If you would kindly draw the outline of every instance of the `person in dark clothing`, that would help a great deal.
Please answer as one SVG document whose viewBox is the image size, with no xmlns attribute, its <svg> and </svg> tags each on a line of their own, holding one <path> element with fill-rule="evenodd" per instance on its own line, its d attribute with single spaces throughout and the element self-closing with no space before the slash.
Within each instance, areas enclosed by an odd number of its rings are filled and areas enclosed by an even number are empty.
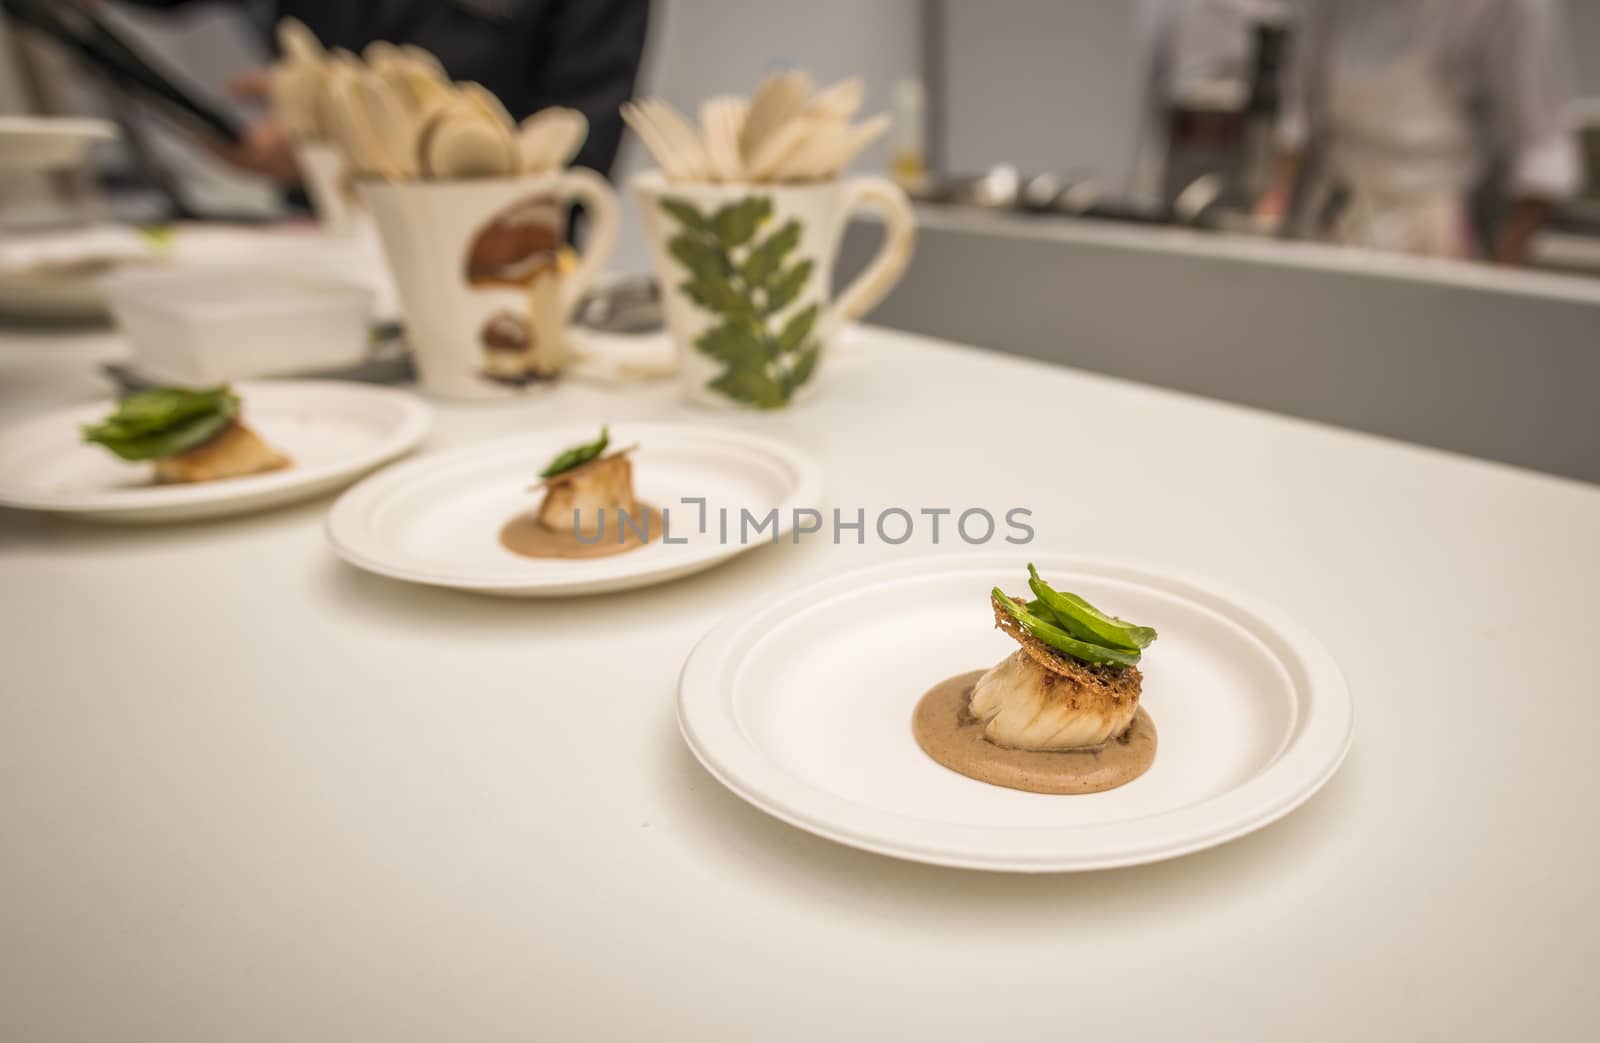
<svg viewBox="0 0 1600 1043">
<path fill-rule="evenodd" d="M 589 135 L 575 162 L 607 175 L 614 161 L 624 128 L 618 107 L 632 94 L 644 47 L 650 0 L 279 0 L 271 5 L 274 18 L 295 17 L 307 25 L 328 48 L 342 47 L 358 53 L 375 40 L 414 44 L 435 54 L 453 79 L 477 81 L 499 98 L 518 121 L 546 106 L 559 105 L 577 109 L 589 119 Z M 268 120 L 252 128 L 244 144 L 223 154 L 240 166 L 284 180 L 293 169 L 283 132 Z M 193 0 L 129 0 L 143 7 L 176 8 Z"/>
</svg>

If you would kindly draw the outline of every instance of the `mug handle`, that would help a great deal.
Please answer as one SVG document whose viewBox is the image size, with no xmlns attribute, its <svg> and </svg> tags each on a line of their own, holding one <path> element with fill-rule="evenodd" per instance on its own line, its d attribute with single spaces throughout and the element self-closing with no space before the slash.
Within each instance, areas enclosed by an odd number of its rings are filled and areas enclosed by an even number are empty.
<svg viewBox="0 0 1600 1043">
<path fill-rule="evenodd" d="M 604 266 L 609 261 L 617 241 L 619 208 L 615 191 L 604 177 L 587 168 L 573 167 L 561 172 L 556 179 L 555 185 L 559 195 L 584 207 L 589 223 L 584 247 L 575 270 L 561 282 L 562 312 L 565 319 L 570 320 Z"/>
<path fill-rule="evenodd" d="M 834 327 L 860 319 L 880 302 L 901 278 L 910 260 L 916 236 L 916 224 L 908 197 L 902 188 L 885 177 L 865 176 L 853 178 L 846 182 L 844 207 L 847 213 L 865 207 L 874 207 L 881 211 L 885 221 L 885 239 L 870 263 L 838 296 L 830 315 L 830 325 Z"/>
</svg>

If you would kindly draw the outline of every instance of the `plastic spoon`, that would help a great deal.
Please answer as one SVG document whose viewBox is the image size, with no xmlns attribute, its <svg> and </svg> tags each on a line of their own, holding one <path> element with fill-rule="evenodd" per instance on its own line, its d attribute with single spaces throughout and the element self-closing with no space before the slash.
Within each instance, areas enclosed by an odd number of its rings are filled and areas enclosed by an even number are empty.
<svg viewBox="0 0 1600 1043">
<path fill-rule="evenodd" d="M 627 102 L 621 106 L 621 113 L 626 123 L 631 127 L 650 153 L 665 176 L 672 181 L 686 180 L 684 169 L 672 145 L 663 133 L 658 129 L 641 103 Z"/>
<path fill-rule="evenodd" d="M 812 78 L 802 71 L 793 70 L 786 72 L 772 74 L 765 79 L 751 99 L 747 115 L 740 133 L 739 144 L 744 167 L 748 170 L 756 155 L 762 151 L 770 138 L 779 133 L 784 126 L 803 111 L 813 88 Z"/>
<path fill-rule="evenodd" d="M 318 113 L 317 96 L 323 76 L 319 70 L 304 63 L 283 63 L 271 68 L 268 74 L 268 88 L 272 108 L 291 136 L 301 139 L 319 139 L 329 136 L 321 126 Z"/>
<path fill-rule="evenodd" d="M 375 40 L 364 48 L 361 55 L 366 64 L 375 71 L 381 72 L 384 68 L 390 66 L 397 60 L 403 60 L 402 53 L 397 45 L 385 40 Z"/>
<path fill-rule="evenodd" d="M 858 75 L 843 80 L 818 93 L 807 108 L 806 113 L 848 123 L 855 115 L 865 98 L 865 87 L 863 79 Z"/>
<path fill-rule="evenodd" d="M 505 176 L 514 173 L 518 167 L 516 143 L 507 128 L 489 119 L 477 105 L 459 103 L 435 116 L 430 130 L 420 143 L 421 170 L 425 175 L 437 179 L 452 179 Z"/>
<path fill-rule="evenodd" d="M 588 126 L 586 118 L 576 110 L 551 106 L 525 119 L 516 133 L 521 169 L 526 172 L 542 172 L 566 166 L 581 147 L 587 135 Z"/>
<path fill-rule="evenodd" d="M 661 99 L 647 99 L 642 104 L 649 110 L 650 118 L 664 135 L 679 158 L 686 180 L 703 180 L 708 176 L 710 163 L 705 150 L 693 126 L 675 107 Z"/>
<path fill-rule="evenodd" d="M 830 121 L 818 127 L 802 145 L 787 158 L 777 176 L 784 180 L 817 180 L 835 177 L 856 158 L 859 153 L 888 129 L 890 122 L 889 115 L 881 114 L 855 126 Z"/>
<path fill-rule="evenodd" d="M 402 43 L 397 48 L 400 53 L 408 62 L 411 67 L 424 73 L 429 78 L 441 83 L 450 83 L 450 77 L 442 64 L 434 54 L 414 44 Z"/>
<path fill-rule="evenodd" d="M 476 82 L 465 81 L 455 85 L 458 95 L 464 97 L 473 104 L 489 119 L 510 134 L 516 126 L 515 122 L 504 105 L 496 95 Z"/>
<path fill-rule="evenodd" d="M 574 109 L 567 109 L 561 137 L 557 139 L 552 167 L 558 169 L 570 166 L 587 141 L 590 127 L 586 116 Z"/>
<path fill-rule="evenodd" d="M 394 173 L 387 161 L 386 153 L 375 141 L 371 124 L 356 85 L 357 75 L 346 72 L 330 75 L 324 89 L 324 114 L 348 163 L 356 174 L 394 180 Z"/>
<path fill-rule="evenodd" d="M 737 181 L 742 177 L 743 167 L 739 150 L 739 136 L 747 111 L 746 103 L 736 96 L 719 96 L 703 102 L 699 112 L 702 135 L 712 178 L 723 181 Z"/>
<path fill-rule="evenodd" d="M 804 116 L 794 122 L 805 129 L 798 142 L 781 160 L 770 176 L 776 181 L 804 181 L 822 178 L 831 169 L 850 132 L 849 125 L 828 118 Z"/>
<path fill-rule="evenodd" d="M 820 126 L 825 126 L 827 122 L 813 117 L 804 116 L 790 119 L 777 128 L 775 132 L 765 137 L 754 154 L 746 157 L 744 168 L 746 173 L 752 180 L 763 181 L 775 178 L 788 160 Z"/>
<path fill-rule="evenodd" d="M 306 63 L 314 66 L 320 64 L 327 59 L 327 52 L 313 32 L 302 22 L 295 18 L 287 17 L 280 20 L 277 25 L 276 34 L 281 53 L 291 62 Z"/>
<path fill-rule="evenodd" d="M 356 96 L 364 107 L 374 142 L 383 157 L 383 166 L 390 176 L 402 179 L 414 179 L 418 175 L 417 140 L 419 129 L 414 115 L 406 102 L 386 79 L 374 72 L 369 72 L 355 81 Z"/>
</svg>

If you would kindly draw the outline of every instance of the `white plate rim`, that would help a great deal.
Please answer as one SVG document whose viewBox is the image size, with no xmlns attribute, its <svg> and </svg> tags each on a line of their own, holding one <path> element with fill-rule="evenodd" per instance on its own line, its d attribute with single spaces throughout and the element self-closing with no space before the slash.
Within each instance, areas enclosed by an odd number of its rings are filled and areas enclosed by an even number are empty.
<svg viewBox="0 0 1600 1043">
<path fill-rule="evenodd" d="M 706 541 L 692 551 L 639 567 L 639 559 L 624 555 L 570 563 L 565 575 L 506 574 L 502 577 L 471 576 L 445 568 L 427 568 L 398 563 L 364 549 L 358 536 L 366 512 L 383 497 L 415 478 L 490 453 L 496 453 L 525 443 L 578 442 L 593 438 L 594 424 L 535 429 L 458 448 L 428 453 L 369 476 L 341 494 L 326 518 L 325 533 L 335 552 L 349 564 L 381 576 L 417 584 L 484 593 L 536 597 L 608 592 L 661 582 L 715 565 L 764 544 L 715 543 Z M 647 444 L 666 437 L 755 451 L 791 470 L 795 482 L 784 500 L 776 506 L 780 517 L 778 540 L 791 530 L 794 508 L 817 506 L 823 487 L 821 463 L 810 454 L 786 442 L 742 429 L 683 423 L 626 421 L 611 424 L 614 441 Z"/>
<path fill-rule="evenodd" d="M 266 380 L 231 382 L 248 412 L 251 401 L 265 394 L 274 397 L 300 393 L 334 394 L 381 397 L 399 408 L 398 426 L 386 439 L 363 452 L 342 460 L 213 482 L 148 486 L 109 493 L 85 493 L 54 496 L 19 495 L 0 486 L 0 506 L 64 515 L 133 517 L 183 511 L 183 518 L 200 517 L 186 512 L 261 499 L 276 505 L 298 490 L 316 491 L 344 477 L 359 475 L 417 447 L 429 435 L 433 421 L 432 409 L 411 391 L 354 382 L 327 380 Z M 112 409 L 115 401 L 109 399 L 65 408 L 21 422 L 0 433 L 0 440 L 25 437 L 36 428 L 76 425 Z"/>
<path fill-rule="evenodd" d="M 920 840 L 913 834 L 930 830 L 928 822 L 858 804 L 797 777 L 765 758 L 743 735 L 732 702 L 732 678 L 739 665 L 741 642 L 757 640 L 769 621 L 876 583 L 962 570 L 981 572 L 1018 566 L 1022 558 L 1013 553 L 968 553 L 925 556 L 841 572 L 764 601 L 759 610 L 737 610 L 713 628 L 690 653 L 678 678 L 678 724 L 685 743 L 710 774 L 738 797 L 784 822 L 845 845 L 907 860 L 958 868 L 1027 873 L 1090 871 L 1162 861 L 1216 846 L 1269 825 L 1299 807 L 1332 777 L 1347 756 L 1353 738 L 1354 710 L 1348 687 L 1331 653 L 1305 629 L 1272 604 L 1231 587 L 1178 570 L 1083 556 L 1037 553 L 1028 556 L 1045 572 L 1089 572 L 1108 579 L 1146 584 L 1255 625 L 1251 628 L 1305 689 L 1300 695 L 1294 734 L 1262 772 L 1222 793 L 1184 807 L 1133 820 L 1045 829 L 932 825 L 945 841 Z M 1164 839 L 1137 841 L 1131 836 L 1153 831 L 1164 832 Z M 1054 843 L 1005 843 L 1024 835 Z"/>
</svg>

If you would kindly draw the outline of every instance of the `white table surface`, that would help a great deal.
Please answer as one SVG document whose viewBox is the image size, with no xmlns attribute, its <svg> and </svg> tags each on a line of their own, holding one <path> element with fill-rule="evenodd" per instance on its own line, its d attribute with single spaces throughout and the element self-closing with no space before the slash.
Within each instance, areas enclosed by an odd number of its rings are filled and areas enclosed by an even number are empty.
<svg viewBox="0 0 1600 1043">
<path fill-rule="evenodd" d="M 762 549 L 699 577 L 646 591 L 551 603 L 502 601 L 396 584 L 336 561 L 320 531 L 328 499 L 258 517 L 162 528 L 105 528 L 0 511 L 0 1037 L 9 1040 L 827 1040 L 903 1034 L 920 1040 L 1593 1039 L 1600 1030 L 1600 815 L 1600 680 L 1600 489 L 1052 367 L 868 328 L 830 371 L 820 399 L 786 414 L 727 419 L 808 447 L 827 465 L 826 507 L 1029 506 L 1041 549 L 1165 562 L 1272 598 L 1319 634 L 1343 664 L 1358 704 L 1351 759 L 1322 793 L 1281 823 L 1220 849 L 1149 867 L 1075 876 L 1018 877 L 920 867 L 840 847 L 766 818 L 710 780 L 679 741 L 672 708 L 677 670 L 698 636 L 737 605 L 815 575 L 930 548 L 809 544 Z M 679 403 L 670 385 L 612 391 L 572 385 L 507 406 L 441 408 L 433 449 L 553 423 L 710 418 Z M 121 350 L 115 336 L 0 335 L 0 422 L 102 393 L 90 362 Z M 1004 420 L 1029 437 L 996 441 Z"/>
</svg>

